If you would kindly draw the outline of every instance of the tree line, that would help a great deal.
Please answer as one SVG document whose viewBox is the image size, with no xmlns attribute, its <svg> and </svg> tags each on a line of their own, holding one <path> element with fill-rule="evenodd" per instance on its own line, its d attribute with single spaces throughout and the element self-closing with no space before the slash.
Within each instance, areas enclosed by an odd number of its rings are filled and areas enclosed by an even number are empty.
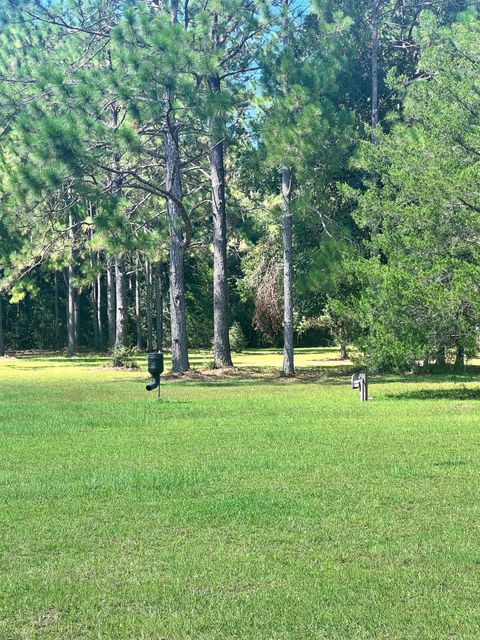
<svg viewBox="0 0 480 640">
<path fill-rule="evenodd" d="M 351 343 L 371 367 L 389 369 L 444 363 L 454 349 L 457 365 L 476 352 L 480 309 L 478 302 L 479 165 L 480 31 L 476 2 L 457 0 L 183 0 L 118 1 L 114 0 L 0 0 L 0 355 L 8 348 L 66 348 L 72 356 L 80 347 L 117 350 L 133 344 L 150 350 L 169 346 L 174 373 L 189 370 L 189 347 L 212 347 L 215 368 L 232 366 L 232 345 L 284 344 L 284 374 L 294 374 L 294 345 L 336 340 L 344 358 Z"/>
</svg>

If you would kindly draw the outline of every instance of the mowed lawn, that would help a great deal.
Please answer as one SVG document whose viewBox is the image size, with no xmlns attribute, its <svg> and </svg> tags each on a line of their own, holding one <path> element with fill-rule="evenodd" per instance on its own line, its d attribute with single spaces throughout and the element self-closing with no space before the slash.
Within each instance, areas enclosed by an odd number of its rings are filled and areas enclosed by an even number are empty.
<svg viewBox="0 0 480 640">
<path fill-rule="evenodd" d="M 235 376 L 168 380 L 162 388 L 162 402 L 144 390 L 147 372 L 107 369 L 99 358 L 24 357 L 0 360 L 0 639 L 231 640 L 480 639 L 480 377 L 380 377 L 371 379 L 372 402 L 361 405 L 333 350 L 303 350 L 297 360 L 305 369 L 296 380 L 285 380 L 274 374 L 282 355 L 275 351 L 249 352 L 237 359 L 243 370 Z M 194 367 L 209 362 L 209 354 L 195 354 Z"/>
</svg>

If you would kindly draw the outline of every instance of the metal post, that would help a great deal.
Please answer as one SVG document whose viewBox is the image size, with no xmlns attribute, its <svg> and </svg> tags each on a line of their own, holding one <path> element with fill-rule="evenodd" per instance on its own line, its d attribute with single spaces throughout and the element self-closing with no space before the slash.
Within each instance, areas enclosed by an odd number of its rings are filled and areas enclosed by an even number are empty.
<svg viewBox="0 0 480 640">
<path fill-rule="evenodd" d="M 368 381 L 367 374 L 365 373 L 360 373 L 359 376 L 359 391 L 360 401 L 363 402 L 368 401 Z"/>
</svg>

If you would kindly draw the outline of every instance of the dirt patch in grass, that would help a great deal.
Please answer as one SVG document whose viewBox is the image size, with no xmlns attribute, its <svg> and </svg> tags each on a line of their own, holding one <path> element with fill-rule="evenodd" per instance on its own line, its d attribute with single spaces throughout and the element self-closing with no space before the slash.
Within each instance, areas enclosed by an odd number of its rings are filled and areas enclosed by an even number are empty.
<svg viewBox="0 0 480 640">
<path fill-rule="evenodd" d="M 182 380 L 203 381 L 223 379 L 252 378 L 279 377 L 273 370 L 268 370 L 264 368 L 251 368 L 229 367 L 228 368 L 208 369 L 210 368 L 200 369 L 192 369 L 183 373 L 167 373 L 162 377 L 167 380 Z"/>
<path fill-rule="evenodd" d="M 125 366 L 116 366 L 112 364 L 107 364 L 101 366 L 94 369 L 92 370 L 104 370 L 121 371 L 125 372 L 130 371 L 138 371 L 141 369 L 140 368 L 137 364 L 133 364 Z"/>
<path fill-rule="evenodd" d="M 208 368 L 202 369 L 192 369 L 184 373 L 168 373 L 162 376 L 162 379 L 180 381 L 199 381 L 204 382 L 224 380 L 247 379 L 260 379 L 274 381 L 282 381 L 286 383 L 303 382 L 314 382 L 326 379 L 344 377 L 351 374 L 355 368 L 346 366 L 332 367 L 328 367 L 314 366 L 316 367 L 298 368 L 294 376 L 285 376 L 278 368 L 272 367 L 233 367 L 213 369 Z"/>
</svg>

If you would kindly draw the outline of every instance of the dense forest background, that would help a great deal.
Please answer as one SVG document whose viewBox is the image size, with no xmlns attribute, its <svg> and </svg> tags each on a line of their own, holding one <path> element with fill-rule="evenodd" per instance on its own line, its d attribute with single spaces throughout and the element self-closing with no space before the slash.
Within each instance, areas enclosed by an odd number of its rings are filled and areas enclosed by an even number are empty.
<svg viewBox="0 0 480 640">
<path fill-rule="evenodd" d="M 284 345 L 284 374 L 294 373 L 294 346 L 338 344 L 343 358 L 350 344 L 370 368 L 396 370 L 451 362 L 458 367 L 477 350 L 480 316 L 480 187 L 480 26 L 477 3 L 460 0 L 232 0 L 136 1 L 96 0 L 0 0 L 0 351 L 25 349 L 110 350 L 120 353 L 127 347 L 171 349 L 173 371 L 187 371 L 189 347 L 213 348 L 215 367 L 231 366 L 231 352 L 247 346 Z"/>
</svg>

